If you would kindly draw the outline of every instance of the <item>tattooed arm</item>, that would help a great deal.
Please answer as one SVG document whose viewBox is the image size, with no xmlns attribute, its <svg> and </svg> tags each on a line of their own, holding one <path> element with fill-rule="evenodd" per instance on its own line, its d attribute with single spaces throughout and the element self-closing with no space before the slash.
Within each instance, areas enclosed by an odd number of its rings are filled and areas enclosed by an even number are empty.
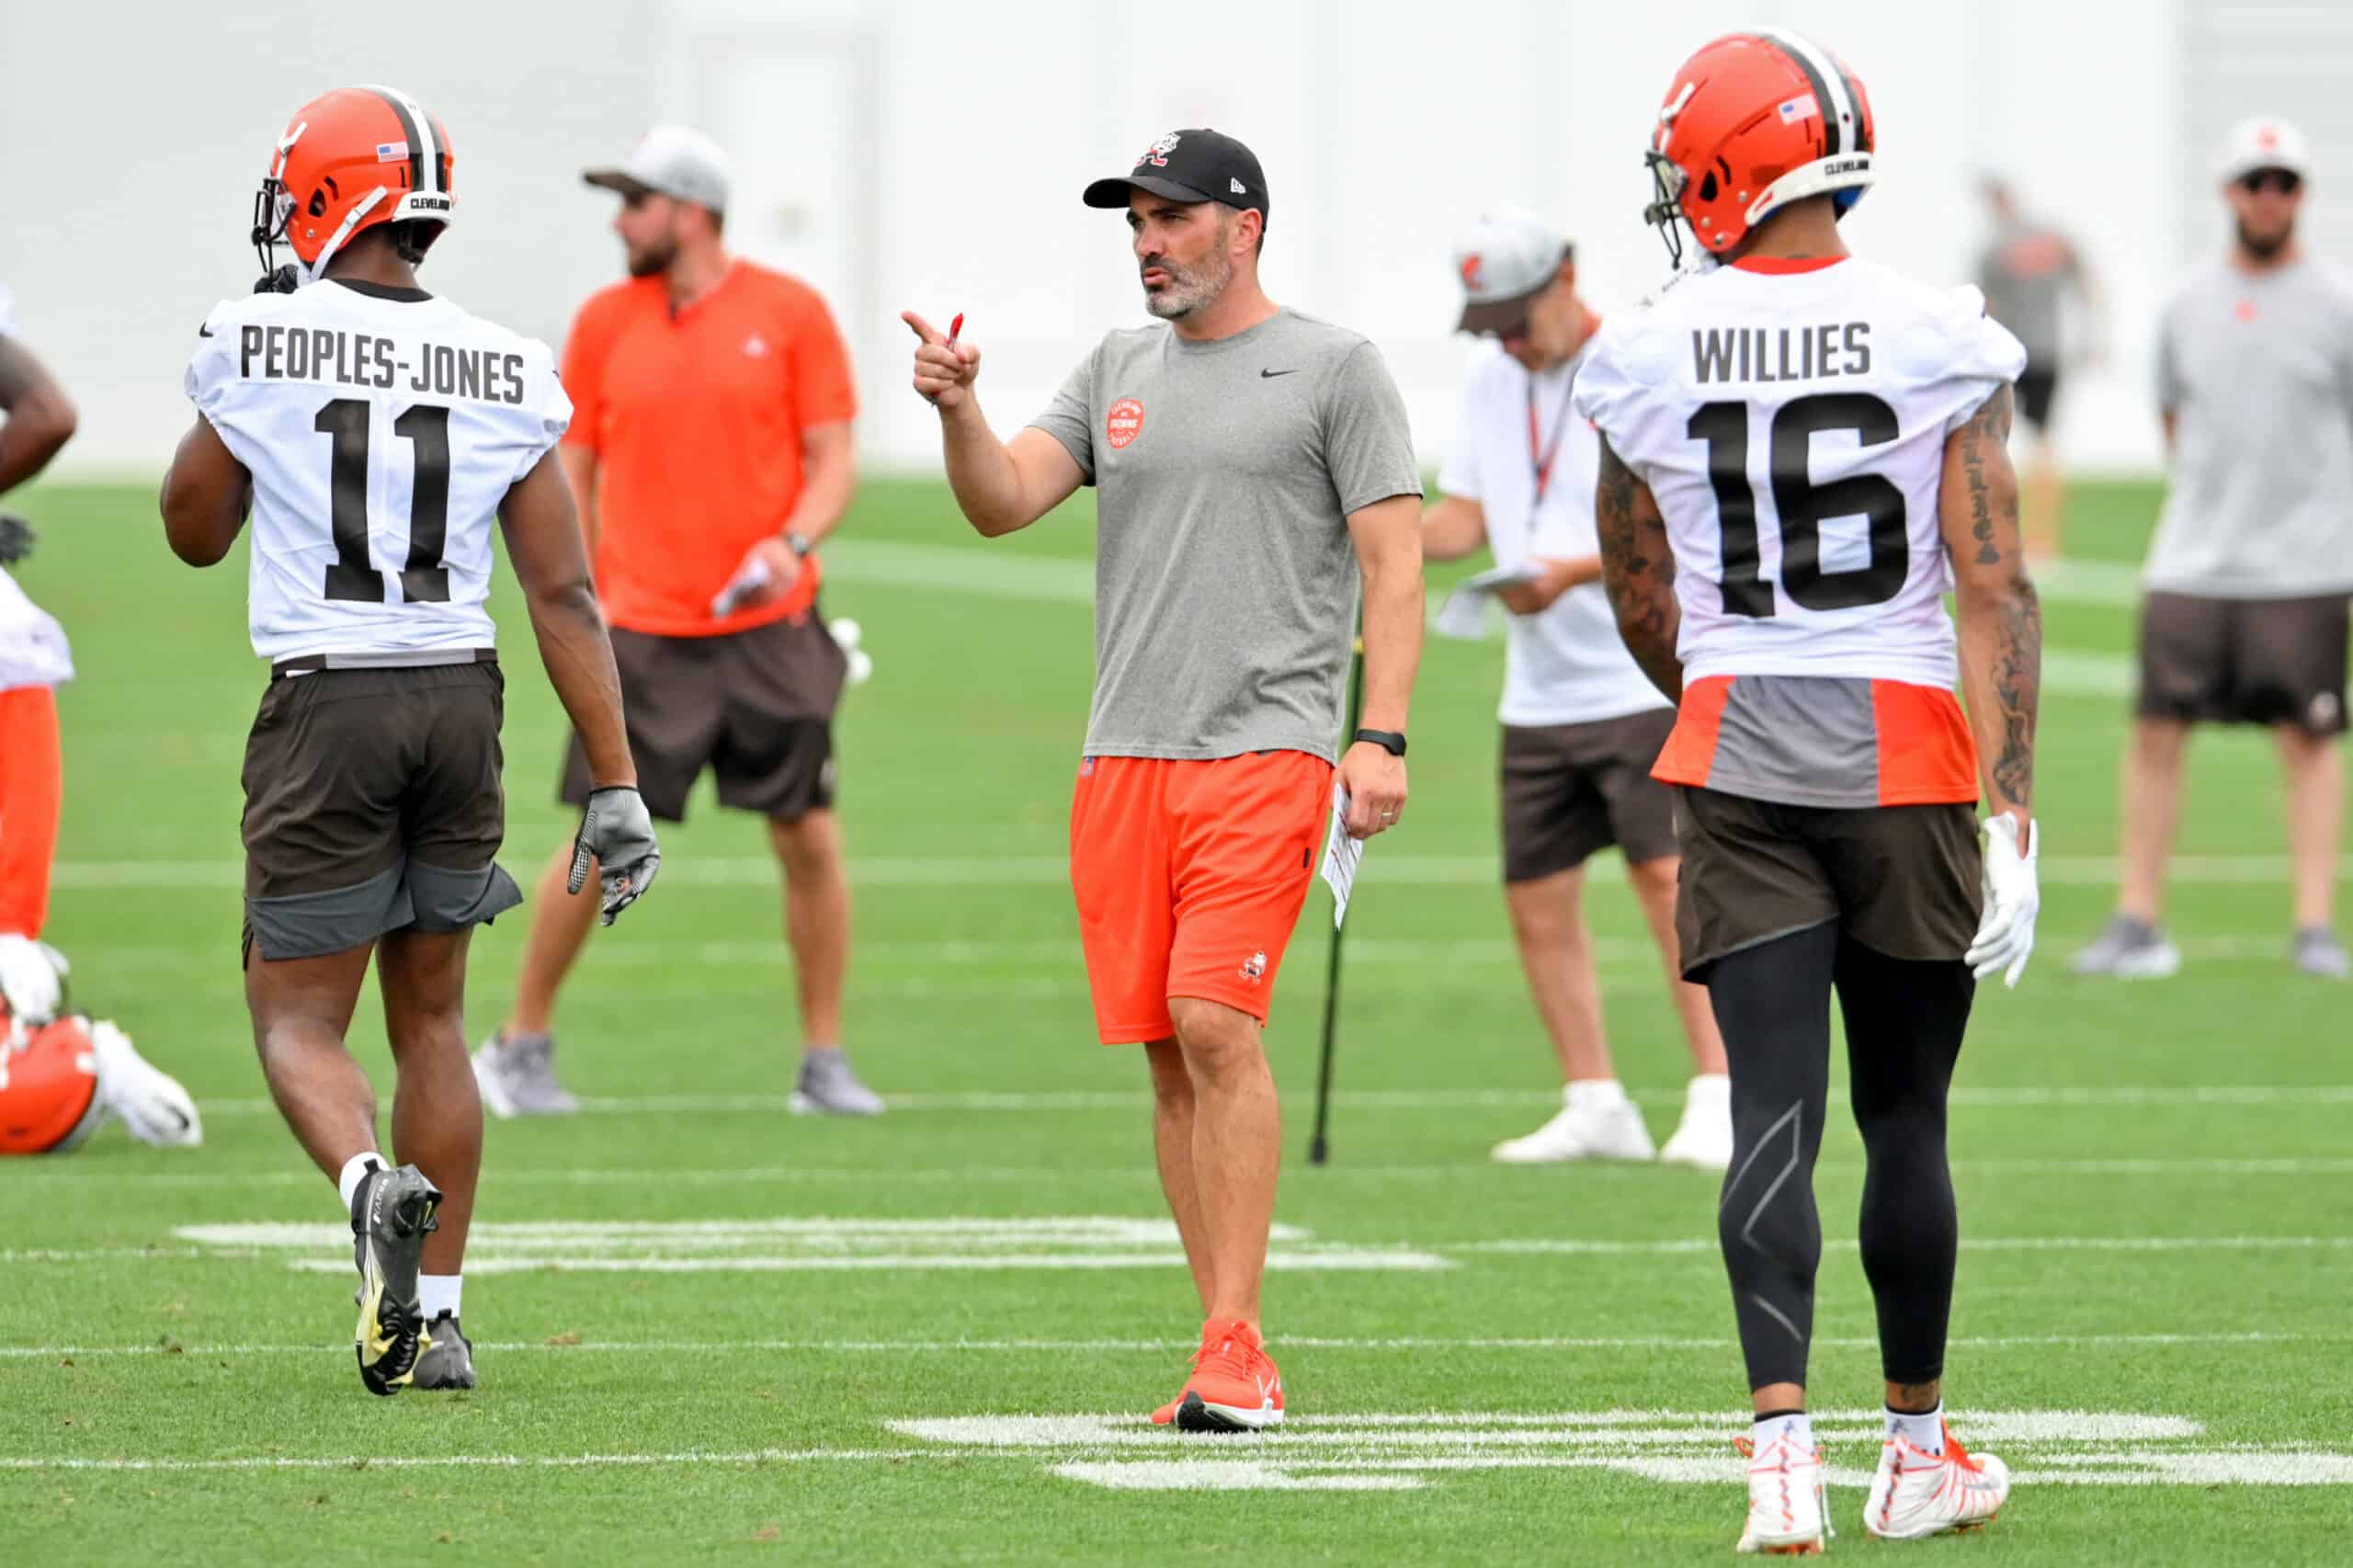
<svg viewBox="0 0 2353 1568">
<path fill-rule="evenodd" d="M 1601 439 L 1596 511 L 1603 577 L 1622 640 L 1644 675 L 1671 700 L 1680 701 L 1683 669 L 1677 652 L 1680 608 L 1674 592 L 1675 565 L 1663 519 L 1651 492 L 1617 456 L 1605 435 Z"/>
<path fill-rule="evenodd" d="M 2014 394 L 2006 384 L 1984 402 L 1946 442 L 1939 494 L 1940 526 L 1956 578 L 1956 608 L 1963 691 L 1977 744 L 1989 812 L 2013 813 L 2022 829 L 2030 819 L 2034 736 L 2039 701 L 2041 626 L 2038 596 L 2026 573 L 2018 527 L 2018 489 L 2006 444 L 2013 422 Z"/>
</svg>

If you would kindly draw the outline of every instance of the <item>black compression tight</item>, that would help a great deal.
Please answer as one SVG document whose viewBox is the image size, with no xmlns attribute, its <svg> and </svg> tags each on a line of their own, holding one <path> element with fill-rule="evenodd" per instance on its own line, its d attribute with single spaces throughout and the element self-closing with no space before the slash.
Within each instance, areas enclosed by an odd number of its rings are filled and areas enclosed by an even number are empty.
<svg viewBox="0 0 2353 1568">
<path fill-rule="evenodd" d="M 1947 1154 L 1947 1097 L 1975 984 L 1962 962 L 1894 960 L 1843 937 L 1827 922 L 1732 954 L 1712 965 L 1706 981 L 1730 1062 L 1734 1141 L 1718 1223 L 1751 1385 L 1805 1382 L 1822 1233 L 1811 1181 L 1827 1112 L 1830 996 L 1837 994 L 1848 1040 L 1851 1103 L 1868 1158 L 1859 1228 L 1862 1264 L 1875 1297 L 1884 1375 L 1892 1382 L 1921 1383 L 1940 1378 L 1953 1284 L 1957 1219 Z"/>
</svg>

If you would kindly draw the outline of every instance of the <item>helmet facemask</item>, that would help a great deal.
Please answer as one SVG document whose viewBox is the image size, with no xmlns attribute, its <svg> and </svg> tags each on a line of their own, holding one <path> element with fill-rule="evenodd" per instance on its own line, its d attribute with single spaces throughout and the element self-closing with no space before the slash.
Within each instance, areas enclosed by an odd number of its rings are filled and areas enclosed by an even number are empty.
<svg viewBox="0 0 2353 1568">
<path fill-rule="evenodd" d="M 251 237 L 264 273 L 255 286 L 255 293 L 294 291 L 300 281 L 296 266 L 276 262 L 275 248 L 287 238 L 287 229 L 294 210 L 293 199 L 283 181 L 274 175 L 266 177 L 256 193 Z"/>
<path fill-rule="evenodd" d="M 1644 222 L 1657 227 L 1668 254 L 1672 269 L 1681 269 L 1689 223 L 1679 202 L 1686 177 L 1681 169 L 1658 150 L 1645 150 L 1644 158 L 1654 178 L 1655 199 L 1643 209 Z"/>
</svg>

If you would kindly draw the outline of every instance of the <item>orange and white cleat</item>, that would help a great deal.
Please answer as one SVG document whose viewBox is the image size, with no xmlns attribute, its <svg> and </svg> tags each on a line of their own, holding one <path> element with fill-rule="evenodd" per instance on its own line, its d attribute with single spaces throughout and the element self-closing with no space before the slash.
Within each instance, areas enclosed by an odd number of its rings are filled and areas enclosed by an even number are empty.
<svg viewBox="0 0 2353 1568">
<path fill-rule="evenodd" d="M 1885 1440 L 1867 1506 L 1865 1522 L 1869 1533 L 1884 1539 L 1913 1540 L 1979 1529 L 1991 1523 L 2005 1506 L 2011 1484 L 2006 1465 L 1996 1457 L 1972 1457 L 1945 1427 L 1942 1455 L 1931 1453 L 1892 1433 Z"/>
<path fill-rule="evenodd" d="M 1785 1431 L 1760 1449 L 1744 1437 L 1734 1444 L 1749 1460 L 1749 1503 L 1746 1522 L 1736 1550 L 1743 1554 L 1820 1555 L 1830 1534 L 1824 1502 L 1824 1469 L 1819 1450 L 1802 1444 L 1792 1433 Z"/>
<path fill-rule="evenodd" d="M 1174 1406 L 1154 1414 L 1155 1423 L 1169 1415 L 1179 1429 L 1194 1432 L 1233 1432 L 1262 1430 L 1283 1422 L 1284 1396 L 1279 1370 L 1251 1327 L 1241 1321 L 1212 1321 L 1205 1324 L 1201 1344 L 1194 1358 L 1194 1371 Z"/>
</svg>

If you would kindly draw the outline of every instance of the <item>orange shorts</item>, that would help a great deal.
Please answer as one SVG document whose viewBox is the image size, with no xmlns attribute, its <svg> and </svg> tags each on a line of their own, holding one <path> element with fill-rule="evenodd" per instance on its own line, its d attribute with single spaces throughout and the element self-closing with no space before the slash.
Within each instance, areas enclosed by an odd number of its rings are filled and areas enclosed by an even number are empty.
<svg viewBox="0 0 2353 1568">
<path fill-rule="evenodd" d="M 1169 997 L 1196 997 L 1226 1005 L 1264 1021 L 1282 958 L 1307 894 L 1329 810 L 1334 768 L 1319 756 L 1280 750 L 1204 762 L 1108 756 L 1084 759 L 1070 820 L 1072 876 L 1098 1033 L 1106 1045 L 1173 1038 Z"/>
</svg>

